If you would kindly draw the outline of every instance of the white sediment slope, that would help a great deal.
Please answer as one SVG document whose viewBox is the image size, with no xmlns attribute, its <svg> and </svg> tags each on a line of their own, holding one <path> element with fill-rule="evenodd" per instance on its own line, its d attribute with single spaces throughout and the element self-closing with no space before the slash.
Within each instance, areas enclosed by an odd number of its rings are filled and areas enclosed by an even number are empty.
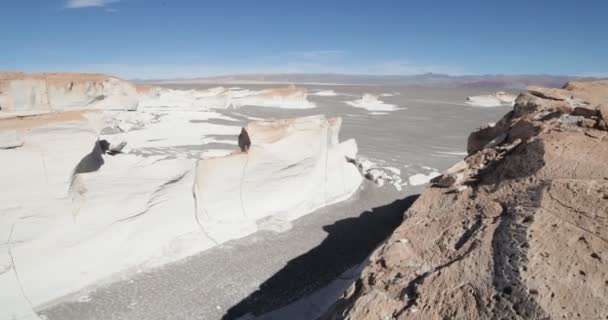
<svg viewBox="0 0 608 320">
<path fill-rule="evenodd" d="M 466 103 L 471 106 L 484 107 L 494 107 L 509 106 L 513 106 L 516 96 L 502 91 L 500 91 L 493 94 L 486 95 L 472 96 L 467 97 Z"/>
<path fill-rule="evenodd" d="M 354 140 L 338 141 L 341 119 L 316 116 L 285 120 L 252 122 L 242 130 L 236 119 L 208 110 L 218 105 L 208 102 L 225 93 L 225 88 L 196 93 L 196 104 L 185 98 L 189 94 L 161 89 L 160 100 L 167 93 L 165 102 L 155 102 L 149 95 L 142 98 L 138 111 L 116 111 L 123 105 L 121 101 L 87 110 L 15 119 L 0 120 L 0 167 L 0 236 L 3 240 L 0 253 L 0 319 L 20 319 L 35 318 L 32 308 L 85 287 L 122 274 L 174 261 L 269 226 L 274 228 L 323 206 L 348 198 L 359 188 L 362 178 L 355 165 L 346 160 L 356 158 L 357 148 Z M 291 98 L 304 107 L 305 93 L 288 88 L 275 91 L 233 92 L 229 104 L 277 106 Z M 205 147 L 210 143 L 225 145 L 224 149 Z M 167 101 L 178 101 L 171 108 L 161 108 Z M 30 103 L 27 108 L 35 109 L 38 104 Z"/>
<path fill-rule="evenodd" d="M 364 94 L 361 99 L 356 100 L 352 101 L 346 101 L 345 103 L 354 107 L 359 108 L 365 109 L 369 111 L 376 112 L 393 111 L 399 109 L 395 105 L 386 103 L 379 99 L 376 95 L 368 94 Z"/>
</svg>

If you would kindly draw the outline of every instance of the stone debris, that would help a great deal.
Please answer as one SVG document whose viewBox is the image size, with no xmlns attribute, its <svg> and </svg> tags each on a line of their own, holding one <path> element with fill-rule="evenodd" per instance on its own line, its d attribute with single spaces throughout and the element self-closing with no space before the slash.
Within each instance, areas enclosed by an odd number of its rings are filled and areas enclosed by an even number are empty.
<svg viewBox="0 0 608 320">
<path fill-rule="evenodd" d="M 347 157 L 347 160 L 355 165 L 363 177 L 364 177 L 374 183 L 379 187 L 383 186 L 387 183 L 393 186 L 398 191 L 402 191 L 403 180 L 401 177 L 401 172 L 398 168 L 381 166 L 362 156 L 357 156 L 355 157 Z"/>
</svg>

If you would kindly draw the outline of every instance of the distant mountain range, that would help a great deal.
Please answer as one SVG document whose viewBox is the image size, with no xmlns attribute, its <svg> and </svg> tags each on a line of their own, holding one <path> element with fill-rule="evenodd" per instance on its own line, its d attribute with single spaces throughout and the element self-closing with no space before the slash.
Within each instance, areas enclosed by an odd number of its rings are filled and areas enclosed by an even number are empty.
<svg viewBox="0 0 608 320">
<path fill-rule="evenodd" d="M 589 77 L 545 75 L 477 75 L 455 76 L 443 74 L 428 73 L 417 75 L 360 75 L 338 74 L 251 74 L 179 79 L 133 80 L 135 82 L 145 84 L 246 84 L 327 84 L 354 85 L 368 85 L 399 86 L 456 88 L 460 87 L 491 88 L 507 88 L 520 89 L 530 85 L 535 85 L 549 87 L 561 87 L 567 82 L 572 80 L 583 81 L 598 80 L 599 78 Z"/>
</svg>

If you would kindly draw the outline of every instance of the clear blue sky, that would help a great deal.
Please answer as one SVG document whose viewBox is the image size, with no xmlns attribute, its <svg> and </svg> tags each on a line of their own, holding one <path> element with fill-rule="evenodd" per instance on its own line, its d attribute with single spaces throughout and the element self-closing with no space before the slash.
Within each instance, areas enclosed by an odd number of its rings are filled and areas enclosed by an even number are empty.
<svg viewBox="0 0 608 320">
<path fill-rule="evenodd" d="M 1 0 L 0 5 L 0 70 L 49 71 L 94 71 L 112 73 L 128 78 L 187 77 L 237 73 L 282 72 L 316 72 L 386 74 L 411 74 L 429 72 L 456 74 L 501 73 L 505 74 L 536 73 L 580 75 L 608 75 L 608 0 L 557 1 L 517 0 L 374 1 L 288 0 L 277 1 L 185 0 Z"/>
</svg>

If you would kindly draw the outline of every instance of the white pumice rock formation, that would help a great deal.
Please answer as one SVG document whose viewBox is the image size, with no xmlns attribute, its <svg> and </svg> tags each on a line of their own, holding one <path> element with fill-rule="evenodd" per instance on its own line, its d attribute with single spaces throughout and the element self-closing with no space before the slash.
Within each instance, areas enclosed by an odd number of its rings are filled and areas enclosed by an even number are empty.
<svg viewBox="0 0 608 320">
<path fill-rule="evenodd" d="M 467 97 L 466 102 L 468 105 L 480 107 L 492 107 L 509 106 L 513 106 L 514 103 L 517 96 L 501 91 L 491 94 L 487 95 L 471 96 Z"/>
<path fill-rule="evenodd" d="M 135 111 L 125 111 L 129 105 L 111 101 L 132 101 L 120 93 L 132 87 L 105 77 L 89 81 L 90 75 L 74 77 L 72 92 L 58 84 L 56 92 L 64 90 L 62 98 L 45 99 L 46 93 L 39 97 L 37 90 L 48 85 L 47 80 L 37 75 L 28 78 L 21 74 L 17 82 L 0 82 L 11 90 L 0 93 L 3 117 L 0 121 L 0 286 L 0 319 L 37 319 L 33 308 L 91 285 L 113 280 L 122 275 L 175 261 L 213 247 L 227 240 L 242 237 L 277 221 L 285 223 L 323 206 L 347 199 L 359 188 L 362 178 L 357 169 L 346 157 L 356 157 L 357 148 L 354 140 L 338 141 L 341 119 L 318 116 L 285 120 L 252 122 L 244 128 L 248 139 L 237 139 L 242 129 L 235 119 L 209 110 L 214 104 L 185 104 L 160 109 L 162 103 L 149 103 Z M 277 106 L 291 98 L 304 102 L 300 89 L 288 88 L 250 93 L 237 92 L 251 101 Z M 90 103 L 89 98 L 112 87 L 117 99 L 107 97 Z M 232 150 L 204 148 L 209 143 L 232 145 Z M 204 156 L 227 153 L 231 155 L 200 160 Z M 251 141 L 247 153 L 240 151 L 246 140 Z M 69 85 L 69 77 L 63 75 L 54 77 Z M 36 98 L 23 100 L 24 92 Z M 221 120 L 223 124 L 212 123 L 212 119 Z"/>
<path fill-rule="evenodd" d="M 379 99 L 378 95 L 368 94 L 364 94 L 361 98 L 356 100 L 350 101 L 346 101 L 347 104 L 354 107 L 359 108 L 365 109 L 372 112 L 381 112 L 394 111 L 398 109 L 396 105 L 386 103 Z"/>
<path fill-rule="evenodd" d="M 274 220 L 290 221 L 316 209 L 348 198 L 359 188 L 362 178 L 355 166 L 348 162 L 345 155 L 353 155 L 357 152 L 355 140 L 350 140 L 340 143 L 337 138 L 341 123 L 341 118 L 326 118 L 321 115 L 301 118 L 273 121 L 257 121 L 249 123 L 243 130 L 239 138 L 240 151 L 223 157 L 199 160 L 196 169 L 194 189 L 197 219 L 205 233 L 214 241 L 221 242 L 256 231 L 259 222 L 272 216 Z"/>
</svg>

